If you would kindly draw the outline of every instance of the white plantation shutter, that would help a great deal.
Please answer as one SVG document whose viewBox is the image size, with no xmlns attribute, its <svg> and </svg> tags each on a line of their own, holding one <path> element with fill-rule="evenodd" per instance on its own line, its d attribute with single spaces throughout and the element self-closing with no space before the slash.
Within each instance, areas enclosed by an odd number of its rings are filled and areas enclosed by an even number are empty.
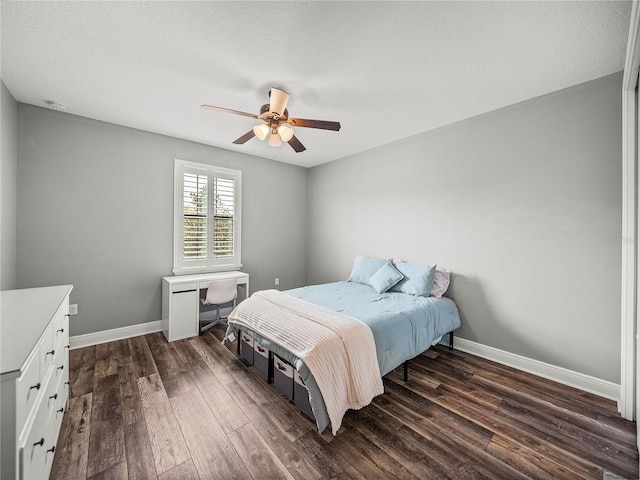
<svg viewBox="0 0 640 480">
<path fill-rule="evenodd" d="M 219 178 L 215 178 L 213 182 L 215 195 L 213 216 L 214 220 L 212 255 L 217 258 L 233 257 L 234 249 L 234 219 L 235 183 L 233 179 Z"/>
<path fill-rule="evenodd" d="M 240 204 L 241 172 L 208 165 L 176 160 L 175 177 L 175 193 L 174 274 L 195 273 L 208 271 L 240 269 L 241 265 L 240 256 Z"/>
<path fill-rule="evenodd" d="M 207 214 L 208 210 L 207 197 L 207 176 L 189 173 L 184 172 L 183 178 L 183 258 L 206 258 L 207 250 L 207 230 L 208 219 Z"/>
</svg>

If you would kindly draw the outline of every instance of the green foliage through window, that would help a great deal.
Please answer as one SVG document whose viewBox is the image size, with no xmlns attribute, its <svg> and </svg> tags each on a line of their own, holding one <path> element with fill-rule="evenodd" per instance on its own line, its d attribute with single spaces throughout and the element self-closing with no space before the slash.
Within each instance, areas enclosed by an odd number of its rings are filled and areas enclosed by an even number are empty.
<svg viewBox="0 0 640 480">
<path fill-rule="evenodd" d="M 213 187 L 213 202 L 212 206 L 213 218 L 209 220 L 209 178 L 205 175 L 194 174 L 185 172 L 183 180 L 183 230 L 184 240 L 183 255 L 185 259 L 207 259 L 207 247 L 210 240 L 211 255 L 215 258 L 226 258 L 234 256 L 234 209 L 235 183 L 233 179 L 215 177 L 211 179 Z"/>
</svg>

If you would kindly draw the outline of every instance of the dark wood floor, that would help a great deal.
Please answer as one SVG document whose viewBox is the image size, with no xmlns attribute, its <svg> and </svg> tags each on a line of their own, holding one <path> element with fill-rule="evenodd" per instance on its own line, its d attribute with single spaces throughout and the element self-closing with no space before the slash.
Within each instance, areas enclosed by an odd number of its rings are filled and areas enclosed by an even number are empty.
<svg viewBox="0 0 640 480">
<path fill-rule="evenodd" d="M 400 370 L 384 377 L 385 392 L 364 409 L 348 412 L 338 436 L 316 434 L 313 423 L 219 343 L 220 330 L 195 338 L 169 343 L 158 333 L 71 351 L 71 393 L 50 478 L 54 479 L 261 479 L 291 478 L 424 479 L 565 479 L 638 479 L 638 453 L 635 446 L 636 424 L 619 418 L 614 402 L 438 345 L 413 361 L 408 384 L 403 382 Z"/>
</svg>

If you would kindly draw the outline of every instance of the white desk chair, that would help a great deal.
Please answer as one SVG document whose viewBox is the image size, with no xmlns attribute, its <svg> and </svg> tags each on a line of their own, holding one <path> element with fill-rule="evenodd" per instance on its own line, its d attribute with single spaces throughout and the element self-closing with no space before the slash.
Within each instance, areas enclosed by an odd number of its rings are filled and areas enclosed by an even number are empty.
<svg viewBox="0 0 640 480">
<path fill-rule="evenodd" d="M 220 323 L 226 324 L 226 318 L 220 318 L 220 307 L 231 303 L 234 308 L 236 306 L 237 292 L 237 279 L 230 279 L 220 280 L 209 282 L 205 299 L 201 299 L 202 306 L 215 306 L 216 310 L 216 315 L 215 320 L 210 322 L 204 321 L 200 321 L 200 333 Z"/>
</svg>

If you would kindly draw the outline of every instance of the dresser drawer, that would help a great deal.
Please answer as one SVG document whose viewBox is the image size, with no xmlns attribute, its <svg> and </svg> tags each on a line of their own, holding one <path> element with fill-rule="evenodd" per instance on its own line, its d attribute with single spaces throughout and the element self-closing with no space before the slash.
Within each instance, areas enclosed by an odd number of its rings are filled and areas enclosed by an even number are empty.
<svg viewBox="0 0 640 480">
<path fill-rule="evenodd" d="M 58 374 L 56 380 L 55 378 L 56 384 L 55 392 L 57 395 L 53 406 L 53 410 L 51 414 L 53 419 L 55 419 L 56 427 L 56 437 L 60 428 L 63 415 L 66 409 L 69 389 L 68 374 L 68 355 L 64 364 L 63 363 L 64 369 L 57 369 Z"/>
<path fill-rule="evenodd" d="M 55 356 L 55 350 L 53 344 L 53 323 L 50 323 L 46 329 L 44 334 L 38 346 L 40 358 L 40 370 L 41 378 L 45 378 L 48 370 L 53 363 Z"/>
<path fill-rule="evenodd" d="M 53 367 L 52 380 L 51 380 L 55 385 L 59 385 L 61 381 L 64 381 L 68 379 L 68 375 L 69 363 L 68 358 L 67 349 L 63 348 L 60 353 L 56 352 L 56 355 Z"/>
<path fill-rule="evenodd" d="M 44 395 L 39 406 L 40 409 L 46 409 L 48 413 L 47 414 L 47 419 L 51 416 L 55 409 L 56 403 L 59 396 L 57 388 L 58 387 L 57 382 L 55 375 L 52 372 L 50 376 L 49 376 Z"/>
<path fill-rule="evenodd" d="M 60 390 L 58 390 L 58 398 L 56 401 L 52 415 L 51 420 L 55 425 L 55 434 L 56 439 L 60 431 L 64 414 L 67 407 L 68 391 L 69 389 L 67 384 L 63 382 L 62 386 Z"/>
<path fill-rule="evenodd" d="M 53 333 L 54 337 L 54 345 L 53 350 L 54 352 L 52 362 L 54 370 L 54 374 L 58 379 L 61 373 L 65 373 L 68 367 L 63 365 L 68 362 L 69 352 L 69 341 L 67 326 L 59 325 L 60 328 L 54 329 Z M 57 334 L 57 330 L 63 330 L 65 331 Z"/>
<path fill-rule="evenodd" d="M 61 308 L 56 314 L 53 324 L 53 347 L 57 354 L 62 351 L 64 346 L 68 345 L 69 341 L 68 322 L 68 317 L 64 308 Z"/>
<path fill-rule="evenodd" d="M 40 370 L 40 356 L 37 348 L 32 354 L 28 360 L 22 375 L 16 380 L 16 432 L 18 437 L 21 435 L 27 419 L 41 390 L 44 386 L 41 381 Z"/>
<path fill-rule="evenodd" d="M 47 398 L 43 398 L 31 428 L 25 439 L 20 450 L 20 456 L 19 477 L 21 480 L 44 479 L 48 478 L 52 464 L 55 452 L 56 436 L 55 423 L 51 419 L 51 410 L 47 401 Z"/>
</svg>

